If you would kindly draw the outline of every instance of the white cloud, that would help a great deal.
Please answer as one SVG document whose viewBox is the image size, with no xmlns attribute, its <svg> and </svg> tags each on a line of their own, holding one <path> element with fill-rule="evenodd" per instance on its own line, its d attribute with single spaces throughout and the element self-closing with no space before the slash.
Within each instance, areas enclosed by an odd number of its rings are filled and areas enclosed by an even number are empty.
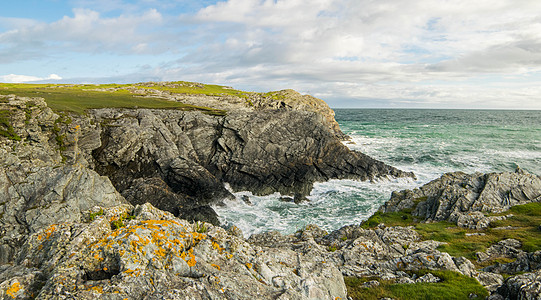
<svg viewBox="0 0 541 300">
<path fill-rule="evenodd" d="M 157 10 L 151 9 L 139 15 L 121 15 L 115 18 L 105 18 L 95 11 L 87 9 L 74 9 L 73 17 L 65 16 L 61 19 L 52 23 L 32 23 L 4 32 L 0 34 L 0 57 L 0 62 L 11 62 L 19 60 L 53 56 L 60 52 L 68 52 L 72 51 L 86 53 L 98 54 L 107 52 L 121 54 L 140 53 L 142 49 L 146 53 L 161 52 L 168 46 L 163 44 L 168 41 L 163 33 L 157 33 L 163 24 L 163 17 Z M 143 49 L 138 45 L 149 44 L 149 46 Z"/>
<path fill-rule="evenodd" d="M 74 52 L 92 55 L 131 55 L 142 58 L 133 65 L 146 65 L 145 55 L 164 56 L 162 64 L 140 70 L 139 78 L 157 77 L 166 80 L 190 80 L 221 83 L 254 90 L 292 88 L 319 95 L 327 99 L 350 98 L 376 98 L 384 100 L 384 105 L 423 105 L 432 106 L 491 105 L 495 107 L 506 106 L 497 99 L 511 99 L 529 107 L 541 108 L 541 91 L 537 87 L 541 73 L 541 1 L 517 0 L 454 0 L 444 1 L 422 0 L 411 1 L 393 0 L 228 0 L 209 5 L 193 14 L 172 15 L 167 8 L 177 5 L 188 5 L 189 1 L 123 0 L 99 1 L 104 5 L 94 9 L 88 9 L 96 1 L 76 0 L 81 9 L 74 9 L 74 14 L 51 23 L 19 21 L 10 31 L 0 32 L 0 65 L 25 60 L 47 59 L 53 62 L 64 53 Z M 130 74 L 126 78 L 137 78 L 137 74 Z"/>
<path fill-rule="evenodd" d="M 10 75 L 6 75 L 0 76 L 0 82 L 9 83 L 21 83 L 39 81 L 44 81 L 48 80 L 53 81 L 62 79 L 63 78 L 56 74 L 51 74 L 47 77 L 45 78 L 33 76 L 24 75 L 8 74 Z"/>
</svg>

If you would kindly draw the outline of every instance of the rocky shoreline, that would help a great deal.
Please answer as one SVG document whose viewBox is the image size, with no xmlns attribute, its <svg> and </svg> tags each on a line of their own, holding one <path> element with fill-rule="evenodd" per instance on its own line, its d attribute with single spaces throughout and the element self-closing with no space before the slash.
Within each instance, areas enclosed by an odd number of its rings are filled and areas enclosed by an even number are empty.
<svg viewBox="0 0 541 300">
<path fill-rule="evenodd" d="M 302 200 L 315 182 L 334 178 L 368 180 L 390 176 L 412 176 L 345 147 L 329 110 L 316 100 L 287 91 L 277 101 L 261 98 L 250 105 L 234 99 L 228 102 L 226 116 L 215 116 L 192 111 L 106 108 L 89 111 L 87 115 L 60 115 L 50 110 L 42 99 L 7 96 L 0 98 L 0 110 L 9 111 L 9 124 L 3 127 L 15 135 L 0 136 L 0 224 L 0 299 L 347 299 L 353 287 L 346 278 L 364 279 L 360 290 L 367 291 L 385 283 L 411 285 L 444 282 L 437 271 L 449 271 L 475 280 L 482 285 L 467 296 L 494 299 L 538 299 L 541 292 L 541 244 L 528 238 L 541 234 L 538 224 L 525 235 L 509 238 L 525 222 L 537 222 L 541 212 L 541 178 L 518 169 L 515 173 L 485 174 L 450 173 L 413 191 L 395 192 L 373 217 L 361 224 L 351 225 L 329 233 L 312 224 L 292 235 L 268 232 L 245 238 L 239 228 L 221 228 L 209 205 L 231 195 L 222 185 L 226 181 L 236 190 L 249 190 L 259 194 L 278 192 Z M 473 255 L 452 255 L 446 249 L 471 237 L 506 237 L 491 241 Z M 457 234 L 446 242 L 434 234 L 437 228 Z M 211 96 L 193 100 L 211 107 L 217 100 Z M 528 220 L 517 220 L 517 212 Z"/>
</svg>

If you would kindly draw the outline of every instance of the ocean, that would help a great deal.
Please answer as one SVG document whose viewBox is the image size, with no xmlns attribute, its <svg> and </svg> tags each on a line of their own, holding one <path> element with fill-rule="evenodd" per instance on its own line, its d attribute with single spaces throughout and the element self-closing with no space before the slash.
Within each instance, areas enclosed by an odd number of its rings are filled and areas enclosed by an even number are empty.
<svg viewBox="0 0 541 300">
<path fill-rule="evenodd" d="M 413 171 L 418 179 L 402 179 L 384 180 L 373 183 L 350 180 L 334 180 L 316 183 L 307 202 L 299 204 L 279 201 L 280 195 L 276 194 L 260 197 L 244 192 L 235 193 L 236 200 L 226 201 L 224 206 L 214 207 L 224 225 L 235 225 L 241 229 L 245 236 L 266 231 L 276 230 L 286 234 L 294 232 L 310 224 L 315 224 L 329 232 L 346 225 L 357 224 L 369 217 L 388 199 L 393 191 L 418 187 L 448 172 L 460 171 L 468 173 L 513 171 L 519 166 L 530 173 L 541 175 L 541 111 L 463 110 L 383 109 L 335 109 L 336 118 L 343 132 L 351 137 L 351 142 L 344 142 L 349 148 L 360 151 L 374 158 L 405 171 Z M 243 195 L 249 196 L 252 203 L 248 204 L 241 200 Z"/>
</svg>

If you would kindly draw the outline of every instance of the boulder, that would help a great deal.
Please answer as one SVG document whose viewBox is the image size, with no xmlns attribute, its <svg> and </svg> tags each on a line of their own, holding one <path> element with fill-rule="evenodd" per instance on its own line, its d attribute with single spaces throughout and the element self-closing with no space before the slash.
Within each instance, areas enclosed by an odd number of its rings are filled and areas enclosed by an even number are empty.
<svg viewBox="0 0 541 300">
<path fill-rule="evenodd" d="M 498 299 L 498 295 L 500 296 L 499 299 L 512 299 L 535 300 L 540 298 L 541 292 L 541 271 L 534 272 L 513 276 L 506 279 L 502 286 L 497 289 L 495 297 L 490 299 Z"/>
</svg>

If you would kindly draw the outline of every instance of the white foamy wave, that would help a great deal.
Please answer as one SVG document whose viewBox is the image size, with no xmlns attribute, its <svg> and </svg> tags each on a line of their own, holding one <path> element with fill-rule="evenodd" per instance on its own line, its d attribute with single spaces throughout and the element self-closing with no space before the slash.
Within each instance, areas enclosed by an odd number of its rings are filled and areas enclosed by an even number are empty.
<svg viewBox="0 0 541 300">
<path fill-rule="evenodd" d="M 444 173 L 458 171 L 469 173 L 513 171 L 517 165 L 535 174 L 541 174 L 541 150 L 539 142 L 541 138 L 541 126 L 535 113 L 462 111 L 440 111 L 353 110 L 342 112 L 343 121 L 340 125 L 345 134 L 351 136 L 351 142 L 343 142 L 350 149 L 359 151 L 404 171 L 414 172 L 418 180 L 404 179 L 380 180 L 373 183 L 350 180 L 335 180 L 317 183 L 308 198 L 309 202 L 298 204 L 280 201 L 280 194 L 259 197 L 247 192 L 235 193 L 236 201 L 225 201 L 225 206 L 214 207 L 224 224 L 233 224 L 241 228 L 246 236 L 264 231 L 277 230 L 283 233 L 291 233 L 309 224 L 315 224 L 329 231 L 346 225 L 358 223 L 366 219 L 390 198 L 392 191 L 415 188 L 439 177 Z M 251 204 L 245 203 L 242 197 L 249 197 Z"/>
</svg>

